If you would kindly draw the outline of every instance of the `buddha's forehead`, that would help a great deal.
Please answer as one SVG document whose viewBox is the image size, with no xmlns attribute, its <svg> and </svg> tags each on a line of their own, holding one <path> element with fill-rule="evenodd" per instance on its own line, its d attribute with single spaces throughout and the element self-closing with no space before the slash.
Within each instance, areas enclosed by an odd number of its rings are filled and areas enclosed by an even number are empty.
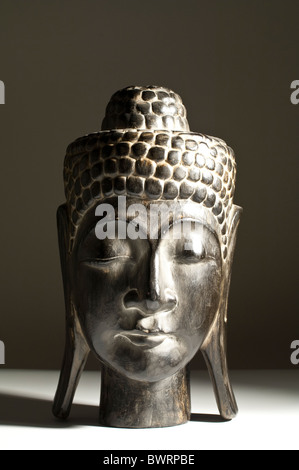
<svg viewBox="0 0 299 470">
<path fill-rule="evenodd" d="M 119 223 L 121 220 L 127 224 L 134 224 L 142 229 L 143 233 L 147 233 L 148 239 L 152 238 L 156 239 L 161 237 L 163 232 L 170 230 L 181 222 L 183 226 L 183 230 L 180 233 L 185 236 L 192 231 L 192 222 L 196 223 L 197 227 L 202 226 L 206 227 L 217 239 L 220 245 L 222 240 L 219 222 L 209 209 L 192 201 L 187 200 L 167 201 L 160 200 L 156 201 L 143 200 L 136 198 L 120 196 L 103 199 L 99 204 L 95 204 L 81 221 L 77 237 L 79 242 L 87 236 L 97 226 L 109 223 Z"/>
<path fill-rule="evenodd" d="M 186 200 L 177 200 L 173 201 L 165 200 L 142 200 L 138 198 L 120 196 L 116 198 L 107 198 L 98 205 L 96 207 L 95 212 L 100 212 L 100 207 L 105 203 L 105 207 L 110 206 L 113 208 L 112 215 L 114 211 L 116 219 L 130 221 L 137 218 L 141 220 L 145 216 L 149 224 L 151 220 L 160 223 L 169 221 L 173 222 L 177 222 L 183 219 L 192 219 L 209 227 L 212 231 L 217 231 L 218 222 L 209 209 L 192 201 Z"/>
</svg>

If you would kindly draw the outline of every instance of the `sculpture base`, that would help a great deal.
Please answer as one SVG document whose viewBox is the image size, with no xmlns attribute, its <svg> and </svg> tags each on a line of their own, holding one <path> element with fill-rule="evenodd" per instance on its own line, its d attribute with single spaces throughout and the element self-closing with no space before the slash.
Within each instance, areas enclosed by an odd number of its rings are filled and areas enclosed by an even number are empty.
<svg viewBox="0 0 299 470">
<path fill-rule="evenodd" d="M 100 409 L 100 424 L 104 426 L 114 427 L 135 428 L 147 428 L 172 426 L 182 424 L 190 420 L 190 398 L 189 375 L 186 369 L 182 369 L 172 376 L 157 382 L 142 382 L 129 379 L 113 371 L 105 366 L 102 367 L 102 377 Z"/>
</svg>

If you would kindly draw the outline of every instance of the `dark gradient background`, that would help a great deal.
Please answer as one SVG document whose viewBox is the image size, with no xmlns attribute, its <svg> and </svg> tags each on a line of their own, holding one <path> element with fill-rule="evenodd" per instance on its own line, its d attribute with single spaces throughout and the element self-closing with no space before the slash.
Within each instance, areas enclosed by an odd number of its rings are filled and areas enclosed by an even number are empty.
<svg viewBox="0 0 299 470">
<path fill-rule="evenodd" d="M 290 104 L 291 82 L 299 78 L 299 2 L 295 0 L 214 0 L 208 1 L 124 0 L 0 0 L 0 78 L 6 85 L 6 104 L 0 106 L 1 206 L 1 288 L 0 339 L 6 343 L 6 368 L 58 369 L 61 364 L 64 345 L 64 304 L 56 230 L 56 209 L 64 200 L 62 173 L 64 153 L 67 145 L 81 135 L 99 130 L 107 102 L 116 90 L 134 84 L 167 86 L 181 95 L 187 110 L 191 130 L 223 138 L 235 150 L 238 168 L 235 203 L 244 207 L 235 256 L 229 307 L 228 354 L 230 368 L 295 368 L 290 362 L 290 343 L 299 336 L 298 293 L 298 218 L 299 106 Z M 203 363 L 200 358 L 194 358 L 192 368 L 202 367 Z M 97 362 L 90 358 L 88 368 L 98 367 Z"/>
</svg>

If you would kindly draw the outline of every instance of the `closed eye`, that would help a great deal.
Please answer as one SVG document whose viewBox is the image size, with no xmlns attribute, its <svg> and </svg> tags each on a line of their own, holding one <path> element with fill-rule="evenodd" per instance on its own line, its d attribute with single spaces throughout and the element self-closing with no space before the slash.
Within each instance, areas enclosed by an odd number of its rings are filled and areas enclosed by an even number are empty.
<svg viewBox="0 0 299 470">
<path fill-rule="evenodd" d="M 86 264 L 92 266 L 105 265 L 118 261 L 131 259 L 131 257 L 126 255 L 118 255 L 120 256 L 116 256 L 104 258 L 90 258 L 82 260 L 81 263 Z"/>
<path fill-rule="evenodd" d="M 197 263 L 207 259 L 207 257 L 205 253 L 203 253 L 199 254 L 194 252 L 187 251 L 180 254 L 178 254 L 174 257 L 176 262 L 181 263 L 189 264 L 192 263 Z"/>
<path fill-rule="evenodd" d="M 204 255 L 198 256 L 197 254 L 193 254 L 189 253 L 191 254 L 180 256 L 175 256 L 174 260 L 179 264 L 192 264 L 204 262 L 215 261 L 215 258 L 211 256 L 202 256 Z"/>
</svg>

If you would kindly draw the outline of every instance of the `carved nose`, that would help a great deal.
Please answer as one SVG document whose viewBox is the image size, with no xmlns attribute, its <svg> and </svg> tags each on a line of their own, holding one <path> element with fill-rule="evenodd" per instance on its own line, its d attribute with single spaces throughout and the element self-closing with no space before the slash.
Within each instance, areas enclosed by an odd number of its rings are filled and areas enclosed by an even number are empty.
<svg viewBox="0 0 299 470">
<path fill-rule="evenodd" d="M 154 252 L 151 257 L 150 264 L 149 282 L 148 289 L 147 301 L 149 309 L 153 310 L 157 309 L 157 305 L 161 303 L 166 303 L 170 302 L 177 303 L 177 298 L 175 293 L 173 281 L 170 266 L 167 260 L 160 256 L 159 252 Z"/>
<path fill-rule="evenodd" d="M 162 331 L 166 333 L 171 331 L 171 324 L 170 320 L 173 312 L 177 307 L 178 301 L 174 286 L 171 270 L 168 261 L 156 250 L 154 250 L 151 257 L 148 268 L 148 278 L 145 280 L 147 284 L 142 283 L 142 288 L 131 289 L 125 296 L 123 301 L 128 317 L 135 321 L 135 328 L 142 330 L 149 333 Z"/>
<path fill-rule="evenodd" d="M 132 311 L 132 315 L 128 315 L 133 317 L 135 322 L 135 328 L 149 333 L 156 332 L 162 332 L 166 333 L 170 331 L 169 320 L 171 317 L 173 312 L 177 305 L 177 299 L 174 293 L 169 291 L 164 293 L 165 297 L 163 301 L 159 300 L 153 300 L 148 298 L 140 299 L 139 300 L 137 291 L 127 293 L 127 295 L 124 300 L 124 304 L 128 312 Z"/>
<path fill-rule="evenodd" d="M 152 300 L 152 298 L 148 298 L 140 299 L 137 289 L 133 289 L 126 294 L 124 298 L 124 305 L 126 309 L 135 309 L 139 312 L 142 317 L 146 317 L 158 314 L 164 312 L 169 312 L 173 310 L 177 305 L 177 298 L 174 292 L 173 292 L 168 289 L 164 292 L 163 299 L 156 300 Z"/>
</svg>

